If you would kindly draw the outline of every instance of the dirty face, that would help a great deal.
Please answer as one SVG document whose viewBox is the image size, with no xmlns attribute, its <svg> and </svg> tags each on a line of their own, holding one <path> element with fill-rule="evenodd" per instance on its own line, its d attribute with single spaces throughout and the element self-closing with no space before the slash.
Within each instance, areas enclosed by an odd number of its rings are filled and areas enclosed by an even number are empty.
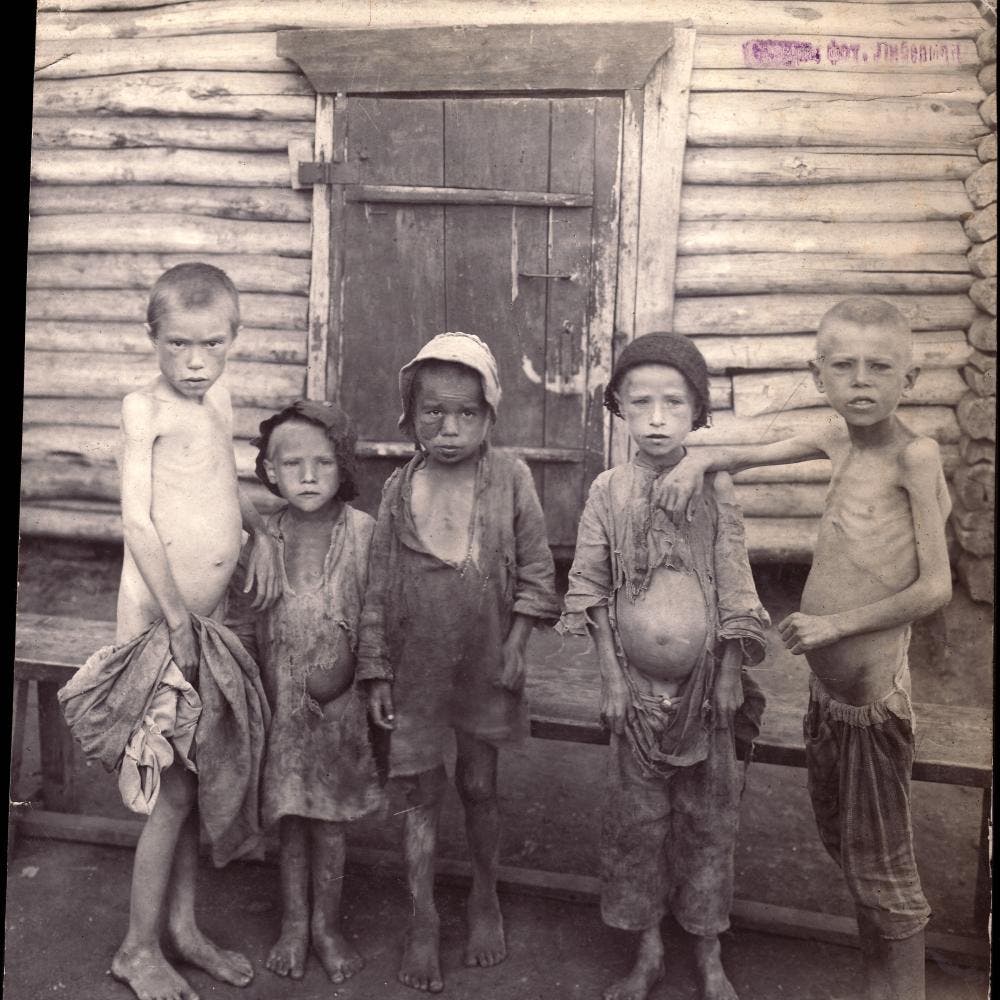
<svg viewBox="0 0 1000 1000">
<path fill-rule="evenodd" d="M 491 425 L 491 411 L 483 396 L 481 379 L 477 373 L 461 365 L 446 363 L 438 365 L 426 365 L 417 375 L 418 384 L 414 396 L 414 425 L 418 441 L 430 460 L 451 466 L 476 459 Z"/>
<path fill-rule="evenodd" d="M 201 308 L 191 310 L 175 309 L 165 314 L 158 323 L 156 332 L 148 331 L 155 348 L 161 374 L 174 391 L 186 398 L 201 399 L 221 375 L 224 369 L 227 355 L 236 339 L 232 329 L 232 308 L 228 301 L 219 300 Z"/>
<path fill-rule="evenodd" d="M 844 320 L 834 320 L 823 327 L 817 339 L 817 358 L 810 366 L 816 386 L 827 398 L 831 406 L 850 424 L 857 426 L 874 426 L 890 417 L 903 397 L 913 387 L 920 370 L 912 364 L 912 350 L 909 337 L 890 328 L 876 325 L 862 325 Z"/>
<path fill-rule="evenodd" d="M 313 513 L 322 509 L 334 500 L 341 484 L 340 472 L 333 444 L 321 428 L 312 422 L 292 420 L 278 426 L 272 433 L 264 466 L 269 480 L 292 507 L 304 513 Z"/>
<path fill-rule="evenodd" d="M 685 440 L 692 429 L 695 413 L 695 400 L 684 376 L 678 369 L 662 364 L 643 364 L 629 370 L 622 382 L 617 395 L 619 406 L 629 432 L 640 453 L 653 464 L 660 465 L 670 463 L 681 454 Z"/>
</svg>

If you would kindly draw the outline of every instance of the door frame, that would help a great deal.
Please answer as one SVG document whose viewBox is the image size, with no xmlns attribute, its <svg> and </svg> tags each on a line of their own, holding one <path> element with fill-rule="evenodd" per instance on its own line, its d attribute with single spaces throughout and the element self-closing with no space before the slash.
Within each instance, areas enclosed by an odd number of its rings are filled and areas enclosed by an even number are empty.
<svg viewBox="0 0 1000 1000">
<path fill-rule="evenodd" d="M 636 335 L 672 329 L 680 199 L 695 38 L 695 28 L 667 22 L 349 29 L 279 31 L 276 53 L 298 64 L 317 93 L 314 164 L 298 163 L 305 150 L 290 145 L 293 177 L 313 186 L 312 249 L 307 340 L 307 397 L 324 400 L 340 383 L 342 343 L 339 303 L 333 299 L 343 274 L 342 246 L 331 238 L 344 226 L 346 168 L 346 95 L 424 96 L 428 94 L 494 96 L 615 94 L 624 98 L 618 169 L 617 266 L 595 276 L 598 305 L 613 303 L 612 336 L 606 341 L 588 335 L 587 422 L 595 431 L 586 448 L 594 473 L 625 458 L 629 447 L 623 425 L 600 408 L 600 396 L 619 350 Z M 359 454 L 393 456 L 397 448 L 384 442 L 359 442 Z M 559 449 L 516 449 L 526 457 L 565 462 L 569 456 L 541 454 Z M 412 453 L 411 445 L 399 445 L 399 457 Z"/>
</svg>

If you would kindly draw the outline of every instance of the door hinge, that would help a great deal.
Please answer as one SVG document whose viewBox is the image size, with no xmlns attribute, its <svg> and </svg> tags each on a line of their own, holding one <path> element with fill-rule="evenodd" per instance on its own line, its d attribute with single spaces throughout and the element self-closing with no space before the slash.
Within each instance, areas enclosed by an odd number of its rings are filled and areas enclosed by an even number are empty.
<svg viewBox="0 0 1000 1000">
<path fill-rule="evenodd" d="M 298 162 L 298 181 L 300 186 L 312 186 L 318 184 L 354 184 L 359 182 L 360 174 L 357 162 L 321 161 L 317 162 Z"/>
</svg>

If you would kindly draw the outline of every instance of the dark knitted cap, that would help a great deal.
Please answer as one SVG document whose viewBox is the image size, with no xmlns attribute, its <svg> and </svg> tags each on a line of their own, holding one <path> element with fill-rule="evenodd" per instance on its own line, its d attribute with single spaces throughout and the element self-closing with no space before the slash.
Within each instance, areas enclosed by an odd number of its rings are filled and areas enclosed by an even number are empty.
<svg viewBox="0 0 1000 1000">
<path fill-rule="evenodd" d="M 660 364 L 672 367 L 681 372 L 695 397 L 695 410 L 693 429 L 710 425 L 710 403 L 708 369 L 704 357 L 692 341 L 685 336 L 671 333 L 655 332 L 638 337 L 629 343 L 620 353 L 615 362 L 611 378 L 605 390 L 604 406 L 617 416 L 622 417 L 616 395 L 625 373 L 633 368 L 647 364 Z"/>
<path fill-rule="evenodd" d="M 258 448 L 255 469 L 258 479 L 275 495 L 281 495 L 276 486 L 270 482 L 264 464 L 268 457 L 269 443 L 274 430 L 282 424 L 296 420 L 312 423 L 322 428 L 333 445 L 341 481 L 336 497 L 344 502 L 353 499 L 359 494 L 357 486 L 356 431 L 353 419 L 335 404 L 327 401 L 297 400 L 259 424 L 259 436 L 251 440 L 251 445 Z"/>
</svg>

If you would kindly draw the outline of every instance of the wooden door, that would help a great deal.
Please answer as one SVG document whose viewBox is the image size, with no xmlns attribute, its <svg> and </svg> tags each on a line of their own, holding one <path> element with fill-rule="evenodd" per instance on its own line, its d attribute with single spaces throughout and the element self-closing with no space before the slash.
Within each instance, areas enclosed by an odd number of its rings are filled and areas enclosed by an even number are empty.
<svg viewBox="0 0 1000 1000">
<path fill-rule="evenodd" d="M 615 183 L 623 102 L 619 97 L 511 98 L 402 98 L 349 96 L 338 104 L 337 114 L 346 116 L 344 172 L 354 180 L 334 196 L 343 198 L 340 227 L 330 233 L 343 257 L 331 295 L 340 309 L 337 362 L 328 374 L 327 391 L 356 418 L 364 445 L 363 507 L 372 508 L 393 456 L 409 453 L 398 428 L 397 372 L 435 333 L 457 329 L 483 337 L 498 358 L 504 395 L 493 440 L 496 445 L 516 448 L 530 461 L 546 514 L 550 545 L 572 546 L 589 468 L 602 462 L 600 399 L 588 397 L 588 373 L 594 347 L 611 340 L 617 243 Z M 586 462 L 589 425 L 594 459 Z"/>
</svg>

